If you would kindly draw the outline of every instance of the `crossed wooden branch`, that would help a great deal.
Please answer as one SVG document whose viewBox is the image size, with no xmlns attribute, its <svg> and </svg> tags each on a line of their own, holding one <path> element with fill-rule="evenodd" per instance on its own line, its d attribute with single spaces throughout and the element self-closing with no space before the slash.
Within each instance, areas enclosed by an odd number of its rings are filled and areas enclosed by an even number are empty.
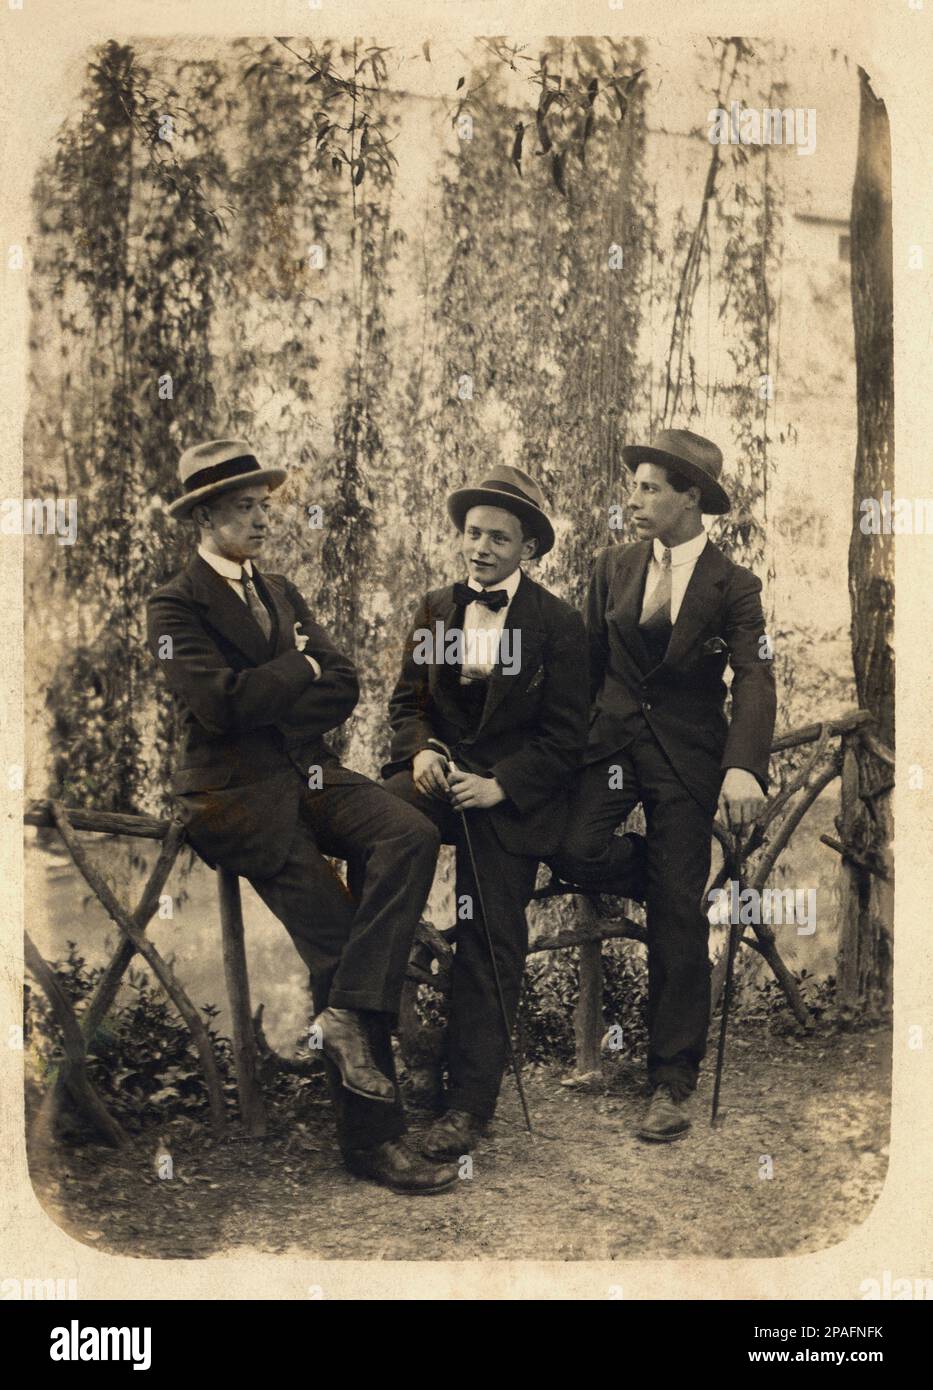
<svg viewBox="0 0 933 1390">
<path fill-rule="evenodd" d="M 144 823 L 149 817 L 117 817 L 124 833 L 132 819 L 135 835 L 164 838 L 161 850 L 134 912 L 123 907 L 101 873 L 94 868 L 76 834 L 73 821 L 90 829 L 102 829 L 97 813 L 70 813 L 60 801 L 52 800 L 47 808 L 78 870 L 125 938 L 102 975 L 80 1025 L 71 1004 L 27 935 L 27 965 L 49 997 L 65 1043 L 65 1061 L 58 1079 L 44 1102 L 37 1123 L 41 1134 L 51 1132 L 57 1102 L 63 1087 L 108 1142 L 119 1145 L 126 1142 L 124 1133 L 105 1109 L 86 1074 L 86 1049 L 115 999 L 120 982 L 137 951 L 144 958 L 186 1024 L 197 1049 L 207 1089 L 212 1127 L 217 1134 L 223 1132 L 225 1121 L 221 1081 L 206 1025 L 169 965 L 144 933 L 159 904 L 160 897 L 185 837 L 180 821 Z"/>
<path fill-rule="evenodd" d="M 805 725 L 777 738 L 772 745 L 772 754 L 815 743 L 813 755 L 785 788 L 772 796 L 747 836 L 739 839 L 716 821 L 712 830 L 723 851 L 723 861 L 709 891 L 735 880 L 740 895 L 748 887 L 760 894 L 799 824 L 828 785 L 842 773 L 842 748 L 836 748 L 825 765 L 821 767 L 831 739 L 863 738 L 871 751 L 890 767 L 894 756 L 868 730 L 874 719 L 868 710 L 855 710 L 833 721 Z M 601 941 L 610 938 L 632 939 L 646 944 L 646 929 L 625 914 L 603 912 L 600 899 L 554 881 L 534 894 L 537 900 L 569 893 L 580 893 L 580 919 L 576 929 L 558 931 L 553 937 L 537 937 L 531 949 L 547 949 L 576 943 L 579 947 L 579 995 L 574 1017 L 576 1041 L 576 1074 L 582 1078 L 598 1071 L 603 1030 Z M 805 1027 L 811 1021 L 797 981 L 780 954 L 771 924 L 753 921 L 753 936 L 742 935 L 739 943 L 758 952 L 768 964 L 798 1022 Z M 711 976 L 711 1003 L 714 1009 L 721 999 L 726 977 L 727 953 L 721 952 Z M 752 855 L 764 849 L 751 877 L 747 879 L 747 865 Z"/>
</svg>

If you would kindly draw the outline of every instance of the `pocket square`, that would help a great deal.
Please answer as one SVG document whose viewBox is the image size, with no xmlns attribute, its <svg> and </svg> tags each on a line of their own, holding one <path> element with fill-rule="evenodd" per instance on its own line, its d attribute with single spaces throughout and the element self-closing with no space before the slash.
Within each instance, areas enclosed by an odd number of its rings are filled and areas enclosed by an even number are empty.
<svg viewBox="0 0 933 1390">
<path fill-rule="evenodd" d="M 527 690 L 529 694 L 541 686 L 544 679 L 544 672 L 543 668 L 539 668 L 528 685 Z"/>
<path fill-rule="evenodd" d="M 703 645 L 702 652 L 705 655 L 716 655 L 729 651 L 728 645 L 720 636 L 714 636 L 706 641 Z"/>
</svg>

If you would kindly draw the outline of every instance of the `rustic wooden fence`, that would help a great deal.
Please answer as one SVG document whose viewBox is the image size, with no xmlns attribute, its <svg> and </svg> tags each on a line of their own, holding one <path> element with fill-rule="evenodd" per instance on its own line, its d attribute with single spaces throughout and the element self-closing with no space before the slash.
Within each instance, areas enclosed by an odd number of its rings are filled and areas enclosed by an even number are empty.
<svg viewBox="0 0 933 1390">
<path fill-rule="evenodd" d="M 172 968 L 145 934 L 185 839 L 182 824 L 174 820 L 66 807 L 55 800 L 31 803 L 24 816 L 26 825 L 56 827 L 77 869 L 118 928 L 122 940 L 79 1018 L 52 970 L 26 932 L 24 963 L 46 995 L 62 1038 L 63 1062 L 35 1121 L 47 1140 L 53 1137 L 58 1104 L 64 1093 L 107 1143 L 122 1145 L 127 1137 L 95 1091 L 87 1072 L 87 1048 L 116 999 L 120 983 L 135 955 L 141 955 L 189 1030 L 204 1073 L 212 1129 L 220 1134 L 227 1124 L 220 1075 L 205 1023 Z M 825 788 L 840 775 L 847 741 L 861 738 L 886 765 L 894 760 L 871 733 L 872 715 L 860 709 L 828 723 L 803 726 L 774 740 L 773 754 L 812 744 L 814 751 L 794 778 L 770 797 L 758 822 L 739 840 L 717 823 L 713 831 L 723 850 L 723 862 L 709 889 L 735 881 L 740 891 L 747 887 L 761 891 L 800 822 Z M 264 1064 L 305 1071 L 310 1064 L 279 1058 L 264 1040 L 261 1009 L 252 1016 L 239 880 L 235 873 L 216 871 L 225 979 L 231 1014 L 233 1051 L 242 1124 L 249 1135 L 262 1136 L 267 1125 L 259 1071 Z M 604 909 L 601 899 L 581 892 L 572 924 L 532 935 L 532 952 L 576 947 L 579 954 L 579 993 L 574 1015 L 577 1075 L 585 1076 L 598 1070 L 603 1027 L 601 942 L 617 937 L 646 942 L 645 927 L 631 916 Z M 91 864 L 77 831 L 160 840 L 160 852 L 135 909 L 121 904 L 103 875 Z M 402 1027 L 414 1027 L 414 995 L 424 981 L 445 992 L 453 952 L 443 936 L 424 923 L 419 927 L 403 999 Z M 740 943 L 760 954 L 773 972 L 796 1018 L 805 1025 L 809 1016 L 796 981 L 780 955 L 772 926 L 761 922 Z M 712 990 L 715 1005 L 724 983 L 725 951 L 714 966 Z M 538 901 L 576 891 L 554 881 L 534 894 Z M 821 840 L 845 858 L 857 858 L 842 842 L 824 834 Z M 865 869 L 887 878 L 887 866 L 858 860 Z"/>
</svg>

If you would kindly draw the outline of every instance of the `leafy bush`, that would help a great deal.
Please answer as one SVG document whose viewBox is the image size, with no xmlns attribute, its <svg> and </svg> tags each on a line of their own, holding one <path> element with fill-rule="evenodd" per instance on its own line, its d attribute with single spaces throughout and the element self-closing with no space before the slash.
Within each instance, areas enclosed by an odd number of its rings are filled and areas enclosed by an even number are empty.
<svg viewBox="0 0 933 1390">
<path fill-rule="evenodd" d="M 88 1047 L 88 1074 L 106 1106 L 126 1129 L 135 1133 L 151 1123 L 163 1124 L 180 1116 L 206 1122 L 209 1112 L 208 1097 L 199 1058 L 188 1029 L 144 970 L 129 970 L 116 1002 Z M 33 1065 L 29 1101 L 35 1105 L 38 1091 L 52 1084 L 63 1057 L 59 1032 L 44 994 L 25 985 L 24 1038 Z M 89 967 L 74 941 L 68 941 L 66 959 L 51 963 L 59 983 L 79 1015 L 100 980 L 104 967 Z M 227 1101 L 236 1102 L 236 1085 L 231 1040 L 217 1030 L 218 1008 L 208 1004 L 201 1007 Z M 322 1087 L 322 1081 L 276 1071 L 264 1086 L 270 1098 L 285 1102 Z"/>
<path fill-rule="evenodd" d="M 525 1055 L 530 1061 L 572 1063 L 574 1055 L 573 1011 L 577 1000 L 579 979 L 578 952 L 573 949 L 535 953 L 528 958 L 525 987 L 519 1013 L 519 1029 Z M 644 1054 L 646 1042 L 647 973 L 643 950 L 626 942 L 616 940 L 605 943 L 603 950 L 603 1011 L 607 1029 L 615 1024 L 622 1027 L 622 1044 L 616 1055 L 631 1057 Z"/>
<path fill-rule="evenodd" d="M 149 1122 L 181 1114 L 200 1119 L 208 1114 L 207 1093 L 197 1053 L 186 1026 L 144 971 L 131 969 L 125 978 L 117 1001 L 88 1046 L 88 1075 L 104 1103 L 121 1124 L 133 1131 Z M 25 1040 L 39 1074 L 46 1083 L 52 1083 L 62 1058 L 59 1032 L 44 994 L 26 985 Z M 103 966 L 90 967 L 74 941 L 68 941 L 66 958 L 50 964 L 63 990 L 80 1015 L 81 1005 L 91 997 L 103 973 Z M 210 1005 L 201 1006 L 225 1091 L 235 1092 L 231 1044 L 215 1027 L 218 1009 Z"/>
<path fill-rule="evenodd" d="M 164 1125 L 179 1117 L 205 1123 L 210 1112 L 201 1066 L 188 1030 L 144 971 L 130 970 L 116 1004 L 95 1035 L 88 1049 L 88 1075 L 109 1110 L 130 1133 L 153 1125 Z M 527 1062 L 569 1064 L 574 1060 L 573 1012 L 578 992 L 578 951 L 562 950 L 529 955 L 518 1021 L 518 1043 Z M 621 1046 L 614 1049 L 615 1056 L 643 1059 L 646 1049 L 647 973 L 643 949 L 628 942 L 610 941 L 603 946 L 603 1009 L 606 1027 L 621 1026 Z M 58 1031 L 45 995 L 26 984 L 25 996 L 25 1042 L 32 1065 L 27 1100 L 31 1109 L 54 1079 L 62 1054 Z M 742 987 L 736 1002 L 736 1024 L 766 1025 L 771 1031 L 786 1032 L 797 1027 L 779 985 L 770 975 L 759 984 Z M 301 1076 L 274 1069 L 262 1078 L 266 1094 L 282 1113 L 299 1114 L 308 1100 L 324 1095 L 323 1075 Z M 89 967 L 74 941 L 68 941 L 66 959 L 52 963 L 58 981 L 79 1014 L 99 982 L 103 967 Z M 442 997 L 431 989 L 419 990 L 418 1011 L 423 1030 L 411 1055 L 442 1048 L 446 1008 Z M 819 980 L 804 969 L 795 977 L 815 1023 L 831 1023 L 835 996 L 835 977 Z M 228 1102 L 235 1105 L 236 1087 L 231 1041 L 216 1028 L 217 1007 L 201 1006 Z"/>
<path fill-rule="evenodd" d="M 742 992 L 737 1013 L 742 1022 L 767 1023 L 772 1030 L 778 1032 L 791 1032 L 799 1028 L 778 982 L 770 974 L 753 990 Z M 820 980 L 804 968 L 797 972 L 793 972 L 800 994 L 814 1024 L 833 1022 L 836 997 L 836 978 L 831 975 Z"/>
<path fill-rule="evenodd" d="M 528 1061 L 572 1063 L 575 1055 L 573 1012 L 578 997 L 578 955 L 576 950 L 542 952 L 529 956 L 519 1018 L 520 1038 Z M 631 943 L 615 940 L 603 944 L 603 1014 L 607 1030 L 617 1024 L 621 1029 L 621 1046 L 612 1048 L 615 1056 L 643 1059 L 647 1049 L 647 970 L 644 949 Z M 735 1023 L 766 1024 L 771 1031 L 783 1033 L 799 1028 L 778 982 L 769 974 L 757 983 L 738 981 L 739 987 L 734 1006 Z M 820 979 L 803 969 L 794 975 L 814 1025 L 832 1023 L 835 1002 L 835 977 Z"/>
</svg>

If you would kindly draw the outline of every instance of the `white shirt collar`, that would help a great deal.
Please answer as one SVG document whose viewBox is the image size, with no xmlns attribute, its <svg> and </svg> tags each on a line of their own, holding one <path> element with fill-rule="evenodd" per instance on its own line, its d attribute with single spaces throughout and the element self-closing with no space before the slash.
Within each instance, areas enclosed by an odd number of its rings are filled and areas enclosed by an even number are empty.
<svg viewBox="0 0 933 1390">
<path fill-rule="evenodd" d="M 671 560 L 672 567 L 697 561 L 707 543 L 707 533 L 704 528 L 698 535 L 686 542 L 670 548 Z M 656 536 L 653 542 L 653 555 L 656 562 L 661 565 L 665 546 Z"/>
<path fill-rule="evenodd" d="M 198 545 L 198 554 L 219 574 L 228 580 L 241 581 L 243 570 L 252 579 L 252 571 L 251 562 L 248 558 L 242 565 L 225 557 L 206 550 L 203 545 Z"/>
<path fill-rule="evenodd" d="M 500 583 L 490 586 L 493 590 L 503 589 L 507 592 L 509 603 L 513 599 L 518 588 L 523 573 L 519 566 L 515 571 Z M 468 587 L 479 592 L 485 588 L 471 577 L 468 580 Z"/>
</svg>

